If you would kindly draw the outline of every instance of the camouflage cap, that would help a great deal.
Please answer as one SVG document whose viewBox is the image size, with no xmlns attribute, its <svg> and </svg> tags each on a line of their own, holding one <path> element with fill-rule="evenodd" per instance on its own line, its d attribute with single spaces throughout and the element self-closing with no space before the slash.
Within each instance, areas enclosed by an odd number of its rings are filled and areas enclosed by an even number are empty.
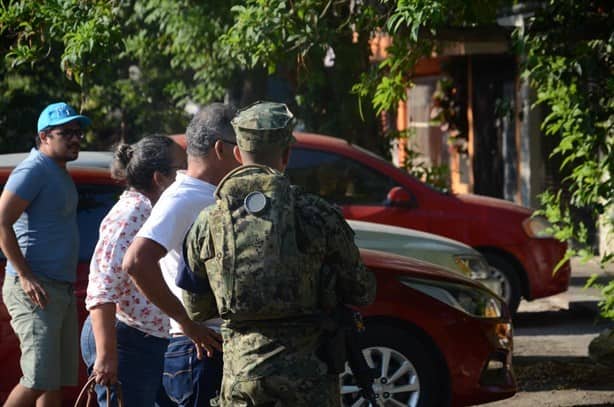
<svg viewBox="0 0 614 407">
<path fill-rule="evenodd" d="M 268 102 L 259 101 L 240 111 L 231 122 L 236 134 L 237 143 L 240 149 L 248 152 L 263 151 L 273 146 L 280 146 L 284 147 L 290 145 L 295 139 L 292 134 L 292 129 L 294 121 L 294 117 L 286 105 L 282 103 Z"/>
</svg>

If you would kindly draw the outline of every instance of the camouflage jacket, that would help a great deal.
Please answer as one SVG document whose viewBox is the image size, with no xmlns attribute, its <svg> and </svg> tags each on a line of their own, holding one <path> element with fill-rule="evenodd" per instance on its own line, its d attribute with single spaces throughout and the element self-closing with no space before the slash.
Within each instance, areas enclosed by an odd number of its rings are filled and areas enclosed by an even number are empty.
<svg viewBox="0 0 614 407">
<path fill-rule="evenodd" d="M 300 192 L 295 186 L 279 193 L 291 195 L 290 206 L 279 210 L 283 224 L 284 214 L 290 214 L 294 219 L 292 231 L 282 230 L 278 251 L 296 251 L 296 256 L 288 256 L 281 265 L 270 259 L 266 261 L 257 256 L 270 256 L 276 250 L 260 248 L 257 238 L 250 238 L 262 228 L 242 215 L 229 222 L 229 214 L 238 210 L 230 208 L 233 198 L 241 202 L 244 196 L 257 189 L 278 181 L 282 185 L 288 180 L 281 174 L 263 174 L 256 170 L 237 173 L 225 189 L 230 197 L 227 203 L 219 201 L 201 213 L 186 238 L 185 247 L 186 262 L 191 272 L 209 283 L 197 293 L 184 292 L 184 302 L 189 315 L 196 320 L 205 320 L 218 313 L 224 321 L 223 325 L 225 374 L 231 374 L 237 377 L 259 377 L 272 374 L 303 375 L 320 375 L 326 371 L 326 366 L 314 355 L 321 338 L 321 314 L 336 304 L 366 305 L 373 301 L 375 294 L 375 280 L 373 274 L 367 271 L 354 244 L 354 234 L 338 211 L 320 197 Z M 228 229 L 251 228 L 257 229 L 232 242 L 226 244 L 220 236 L 229 234 Z M 251 304 L 247 311 L 240 303 Z"/>
</svg>

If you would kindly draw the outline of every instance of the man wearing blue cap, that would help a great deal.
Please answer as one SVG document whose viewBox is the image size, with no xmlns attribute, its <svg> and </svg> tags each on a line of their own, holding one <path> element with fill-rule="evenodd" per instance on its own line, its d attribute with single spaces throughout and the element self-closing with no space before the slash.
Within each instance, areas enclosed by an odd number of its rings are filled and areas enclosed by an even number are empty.
<svg viewBox="0 0 614 407">
<path fill-rule="evenodd" d="M 32 149 L 29 156 L 13 170 L 0 197 L 0 248 L 8 260 L 2 294 L 11 318 L 11 324 L 20 342 L 22 376 L 3 406 L 61 406 L 61 386 L 75 386 L 78 380 L 78 326 L 73 284 L 76 278 L 79 237 L 76 216 L 78 197 L 75 185 L 66 169 L 66 163 L 77 159 L 84 128 L 91 124 L 90 118 L 78 114 L 69 104 L 61 102 L 46 106 L 38 120 L 37 149 Z"/>
</svg>

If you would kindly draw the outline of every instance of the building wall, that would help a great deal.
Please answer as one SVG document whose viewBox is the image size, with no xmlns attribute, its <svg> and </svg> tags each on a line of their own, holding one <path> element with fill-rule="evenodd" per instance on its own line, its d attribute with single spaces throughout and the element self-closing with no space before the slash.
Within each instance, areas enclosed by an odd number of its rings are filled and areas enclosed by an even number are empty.
<svg viewBox="0 0 614 407">
<path fill-rule="evenodd" d="M 423 153 L 425 165 L 447 165 L 450 170 L 450 186 L 452 191 L 458 193 L 474 193 L 502 198 L 532 208 L 539 207 L 539 196 L 557 176 L 557 168 L 548 158 L 554 145 L 546 141 L 540 129 L 543 113 L 541 108 L 533 107 L 535 95 L 529 84 L 519 78 L 519 60 L 510 53 L 506 45 L 501 43 L 450 43 L 442 54 L 435 58 L 429 58 L 419 64 L 414 73 L 415 87 L 408 90 L 406 102 L 402 102 L 397 112 L 397 126 L 399 130 L 410 129 L 414 135 L 407 140 L 400 140 L 399 144 L 407 143 L 408 148 Z M 466 100 L 465 113 L 468 127 L 464 139 L 452 138 L 435 123 L 429 121 L 436 81 L 446 73 L 446 65 L 452 60 L 465 61 L 466 67 L 461 79 Z M 404 161 L 403 148 L 396 148 L 395 161 L 398 165 Z"/>
</svg>

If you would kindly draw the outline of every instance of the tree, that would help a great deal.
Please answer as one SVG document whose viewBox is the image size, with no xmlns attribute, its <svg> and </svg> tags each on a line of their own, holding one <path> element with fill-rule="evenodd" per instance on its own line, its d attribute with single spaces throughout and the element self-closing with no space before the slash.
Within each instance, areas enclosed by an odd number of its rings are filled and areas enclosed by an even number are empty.
<svg viewBox="0 0 614 407">
<path fill-rule="evenodd" d="M 388 150 L 387 140 L 377 134 L 372 123 L 377 114 L 396 109 L 398 102 L 406 98 L 406 89 L 411 86 L 411 73 L 417 61 L 435 50 L 438 31 L 449 27 L 471 25 L 487 20 L 494 21 L 495 13 L 501 1 L 461 1 L 403 0 L 359 1 L 355 0 L 335 1 L 309 0 L 248 0 L 234 8 L 234 24 L 223 40 L 237 60 L 246 67 L 264 67 L 271 73 L 281 71 L 290 73 L 296 85 L 297 105 L 300 115 L 306 119 L 309 128 L 345 138 L 375 150 Z M 376 32 L 385 32 L 394 38 L 387 51 L 389 57 L 379 64 L 370 61 L 370 41 Z M 323 61 L 327 52 L 335 55 L 334 66 L 324 66 Z M 392 131 L 389 137 L 398 137 Z"/>
<path fill-rule="evenodd" d="M 240 1 L 141 0 L 109 1 L 50 0 L 42 2 L 3 1 L 0 11 L 0 49 L 4 58 L 1 69 L 0 90 L 3 97 L 0 106 L 0 152 L 22 150 L 31 145 L 37 116 L 46 104 L 61 99 L 75 105 L 92 117 L 94 123 L 86 139 L 90 147 L 103 147 L 118 141 L 132 141 L 146 133 L 170 133 L 183 131 L 189 118 L 186 107 L 224 99 L 241 106 L 267 96 L 271 89 L 287 88 L 286 99 L 298 112 L 304 129 L 338 135 L 376 147 L 382 138 L 372 137 L 377 131 L 376 119 L 366 102 L 361 117 L 357 100 L 349 92 L 362 72 L 369 69 L 368 35 L 352 43 L 352 30 L 348 27 L 340 34 L 326 36 L 328 43 L 335 47 L 335 68 L 325 68 L 322 61 L 329 47 L 321 44 L 301 56 L 306 63 L 296 63 L 292 49 L 284 59 L 284 51 L 277 52 L 278 61 L 273 64 L 247 65 L 237 58 L 239 48 L 245 50 L 249 45 L 221 40 L 231 25 L 240 26 L 243 20 L 230 9 Z M 331 23 L 340 26 L 348 23 L 343 15 L 336 15 Z M 260 28 L 266 19 L 249 20 Z M 303 34 L 300 30 L 292 34 L 295 41 Z M 297 73 L 307 67 L 309 71 L 307 76 Z M 309 24 L 297 28 L 310 30 Z"/>
<path fill-rule="evenodd" d="M 551 0 L 544 2 L 536 11 L 525 32 L 518 35 L 520 48 L 527 54 L 526 73 L 537 93 L 537 103 L 545 106 L 549 113 L 541 125 L 546 135 L 557 139 L 557 145 L 551 158 L 558 160 L 564 177 L 561 185 L 556 189 L 548 191 L 542 195 L 543 213 L 551 221 L 556 238 L 564 241 L 575 240 L 580 244 L 571 246 L 564 261 L 573 255 L 592 256 L 594 250 L 586 245 L 588 239 L 587 225 L 572 215 L 579 210 L 588 208 L 590 216 L 589 226 L 600 218 L 605 221 L 602 231 L 611 230 L 614 218 L 609 214 L 614 203 L 614 97 L 614 16 L 608 1 L 595 1 Z M 604 299 L 601 304 L 604 317 L 614 318 L 614 281 L 603 288 Z M 602 264 L 614 260 L 614 252 L 604 252 L 601 258 Z"/>
<path fill-rule="evenodd" d="M 42 2 L 4 1 L 0 16 L 0 33 L 5 60 L 0 88 L 5 104 L 0 110 L 0 121 L 6 131 L 0 133 L 0 147 L 3 151 L 24 145 L 22 134 L 33 134 L 30 125 L 45 104 L 63 98 L 94 116 L 94 127 L 88 138 L 89 143 L 101 145 L 116 140 L 131 140 L 146 132 L 182 131 L 188 118 L 183 109 L 191 103 L 200 104 L 227 97 L 240 106 L 271 93 L 266 88 L 289 87 L 287 100 L 298 113 L 303 129 L 343 137 L 383 153 L 388 151 L 387 141 L 379 131 L 376 114 L 392 107 L 405 96 L 405 89 L 411 82 L 408 73 L 417 59 L 431 52 L 434 43 L 432 35 L 449 20 L 453 25 L 462 15 L 475 22 L 494 13 L 494 2 L 483 0 L 466 5 L 464 1 L 364 1 L 280 0 L 210 1 L 206 2 L 157 0 L 106 1 L 50 0 Z M 378 27 L 388 31 L 396 40 L 388 51 L 391 57 L 378 66 L 370 61 L 369 40 Z M 17 117 L 12 110 L 17 107 L 21 113 Z"/>
<path fill-rule="evenodd" d="M 190 104 L 222 99 L 235 71 L 234 65 L 218 45 L 217 38 L 226 31 L 231 20 L 230 9 L 232 2 L 204 2 L 155 0 L 105 1 L 56 0 L 43 2 L 5 1 L 0 5 L 0 49 L 4 58 L 0 71 L 0 90 L 2 97 L 0 104 L 0 152 L 22 150 L 30 145 L 34 137 L 37 116 L 44 106 L 54 101 L 65 100 L 91 115 L 94 123 L 86 139 L 90 146 L 107 146 L 112 142 L 134 140 L 145 133 L 170 133 L 183 131 L 190 117 L 184 108 Z"/>
</svg>

